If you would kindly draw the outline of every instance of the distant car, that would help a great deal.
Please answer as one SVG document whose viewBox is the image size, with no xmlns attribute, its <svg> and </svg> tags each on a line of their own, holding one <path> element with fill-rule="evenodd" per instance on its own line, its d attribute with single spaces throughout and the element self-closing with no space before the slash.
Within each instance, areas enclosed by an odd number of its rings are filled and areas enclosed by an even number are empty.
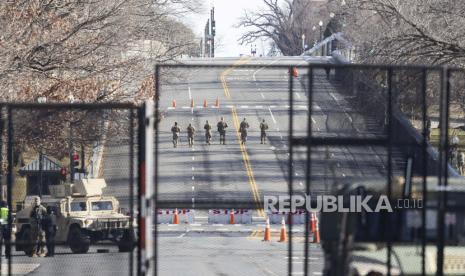
<svg viewBox="0 0 465 276">
<path fill-rule="evenodd" d="M 120 252 L 127 252 L 132 250 L 136 245 L 135 230 L 131 225 L 129 216 L 120 212 L 118 200 L 112 196 L 102 196 L 101 189 L 106 186 L 104 179 L 84 179 L 74 185 L 73 184 L 59 185 L 55 187 L 51 186 L 52 196 L 43 196 L 41 201 L 43 206 L 51 206 L 56 210 L 57 218 L 57 226 L 56 243 L 63 243 L 68 245 L 73 253 L 84 253 L 88 252 L 90 245 L 103 240 L 109 240 L 117 244 Z M 17 212 L 16 217 L 16 226 L 17 230 L 16 237 L 17 244 L 16 251 L 23 251 L 30 256 L 32 249 L 30 217 L 32 206 L 28 201 L 31 199 L 26 198 L 23 209 Z"/>
</svg>

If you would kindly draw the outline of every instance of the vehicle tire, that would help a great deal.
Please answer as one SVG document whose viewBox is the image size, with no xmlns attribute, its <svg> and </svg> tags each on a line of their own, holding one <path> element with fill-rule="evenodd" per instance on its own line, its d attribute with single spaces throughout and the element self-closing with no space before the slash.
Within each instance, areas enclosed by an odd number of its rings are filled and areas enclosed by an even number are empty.
<svg viewBox="0 0 465 276">
<path fill-rule="evenodd" d="M 20 241 L 23 245 L 21 247 L 22 251 L 28 256 L 32 256 L 33 246 L 32 240 L 32 236 L 31 229 L 28 227 L 22 231 L 22 232 L 20 236 Z"/>
<path fill-rule="evenodd" d="M 89 249 L 90 245 L 90 239 L 87 235 L 83 234 L 80 228 L 78 227 L 72 227 L 69 232 L 68 237 L 68 244 L 70 248 L 73 253 L 78 254 L 87 253 Z"/>
<path fill-rule="evenodd" d="M 121 238 L 118 243 L 118 246 L 119 252 L 129 252 L 133 250 L 135 248 L 136 244 L 136 240 L 134 232 L 130 229 L 125 229 L 123 234 Z"/>
</svg>

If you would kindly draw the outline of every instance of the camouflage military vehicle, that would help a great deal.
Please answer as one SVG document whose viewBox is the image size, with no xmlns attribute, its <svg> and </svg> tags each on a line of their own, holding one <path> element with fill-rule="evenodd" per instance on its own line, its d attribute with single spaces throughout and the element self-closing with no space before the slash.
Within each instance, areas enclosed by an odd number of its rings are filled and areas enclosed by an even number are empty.
<svg viewBox="0 0 465 276">
<path fill-rule="evenodd" d="M 119 202 L 114 196 L 102 196 L 102 189 L 106 186 L 105 179 L 83 179 L 74 184 L 70 184 L 50 186 L 51 196 L 43 196 L 41 202 L 45 207 L 50 206 L 56 211 L 57 217 L 57 223 L 56 244 L 67 244 L 74 253 L 86 253 L 89 249 L 90 245 L 104 240 L 108 240 L 117 244 L 120 252 L 124 252 L 131 251 L 135 245 L 135 236 L 134 229 L 130 227 L 130 217 L 119 212 Z M 34 197 L 26 197 L 21 210 L 16 213 L 16 239 L 17 243 L 16 250 L 30 254 L 32 249 L 30 217 L 32 204 Z"/>
</svg>

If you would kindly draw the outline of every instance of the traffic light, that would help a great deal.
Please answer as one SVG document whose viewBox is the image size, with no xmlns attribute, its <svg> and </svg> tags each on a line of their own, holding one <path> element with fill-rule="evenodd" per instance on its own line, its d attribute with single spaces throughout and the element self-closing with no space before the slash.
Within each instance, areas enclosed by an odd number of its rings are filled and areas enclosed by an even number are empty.
<svg viewBox="0 0 465 276">
<path fill-rule="evenodd" d="M 214 22 L 217 22 L 213 20 L 211 24 L 212 36 L 215 36 L 216 32 L 216 23 Z"/>
<path fill-rule="evenodd" d="M 65 167 L 61 167 L 60 172 L 61 179 L 64 181 L 66 180 L 67 172 L 66 168 Z"/>
<path fill-rule="evenodd" d="M 79 156 L 77 151 L 74 151 L 72 155 L 72 158 L 73 166 L 76 170 L 79 166 Z"/>
<path fill-rule="evenodd" d="M 60 175 L 63 176 L 65 176 L 66 178 L 67 171 L 65 167 L 61 167 L 60 171 Z"/>
</svg>

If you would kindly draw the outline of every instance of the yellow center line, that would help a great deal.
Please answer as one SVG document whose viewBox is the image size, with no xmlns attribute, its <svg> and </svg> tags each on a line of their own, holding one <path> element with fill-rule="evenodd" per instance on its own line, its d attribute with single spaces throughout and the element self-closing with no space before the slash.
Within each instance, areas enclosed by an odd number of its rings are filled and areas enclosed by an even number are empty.
<svg viewBox="0 0 465 276">
<path fill-rule="evenodd" d="M 257 206 L 258 212 L 260 216 L 265 217 L 265 214 L 262 206 L 261 199 L 255 179 L 251 164 L 249 158 L 246 147 L 241 143 L 241 139 L 239 131 L 240 124 L 236 109 L 232 106 L 232 111 L 233 121 L 235 128 L 236 135 L 239 143 L 244 164 L 247 174 L 251 188 L 253 197 Z M 220 78 L 221 80 L 225 95 L 230 100 L 230 95 L 228 86 L 225 78 L 236 66 L 247 63 L 252 58 L 246 58 L 242 59 L 235 63 L 229 68 L 222 73 Z"/>
<path fill-rule="evenodd" d="M 234 68 L 235 67 L 249 62 L 251 58 L 252 57 L 246 57 L 248 58 L 243 58 L 236 62 L 229 68 L 227 69 L 221 74 L 220 79 L 222 83 L 224 92 L 226 97 L 229 99 L 230 99 L 230 95 L 228 86 L 227 85 L 225 78 Z"/>
</svg>

